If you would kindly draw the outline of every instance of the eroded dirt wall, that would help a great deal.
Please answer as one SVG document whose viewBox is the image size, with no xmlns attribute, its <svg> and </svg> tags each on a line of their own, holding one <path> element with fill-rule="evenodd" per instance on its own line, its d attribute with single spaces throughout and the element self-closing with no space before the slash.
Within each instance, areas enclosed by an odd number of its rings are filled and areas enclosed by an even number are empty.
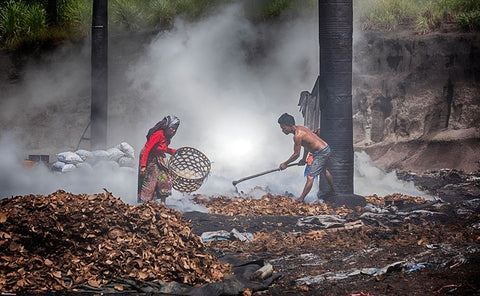
<svg viewBox="0 0 480 296">
<path fill-rule="evenodd" d="M 441 143 L 458 154 L 458 145 L 462 142 L 474 143 L 473 150 L 480 137 L 480 41 L 479 34 L 453 33 L 434 33 L 426 35 L 416 35 L 412 33 L 379 33 L 366 32 L 357 36 L 354 49 L 353 99 L 354 109 L 354 141 L 357 149 L 367 150 L 378 163 L 393 168 L 408 169 L 414 166 L 422 156 L 409 160 L 415 150 L 424 147 L 429 147 L 431 143 Z M 457 167 L 459 169 L 473 170 L 478 169 L 478 156 L 473 161 L 469 158 L 468 165 Z M 409 142 L 408 149 L 388 154 L 392 145 Z M 447 155 L 448 160 L 445 164 L 452 165 L 452 155 Z M 421 166 L 426 169 L 435 165 L 426 163 Z M 436 159 L 437 166 L 442 167 L 441 158 Z"/>
</svg>

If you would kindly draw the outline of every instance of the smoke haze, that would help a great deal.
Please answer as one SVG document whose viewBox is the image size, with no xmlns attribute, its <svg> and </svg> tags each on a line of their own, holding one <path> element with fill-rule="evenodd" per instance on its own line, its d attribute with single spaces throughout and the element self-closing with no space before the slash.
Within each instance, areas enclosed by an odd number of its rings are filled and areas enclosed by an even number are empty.
<svg viewBox="0 0 480 296">
<path fill-rule="evenodd" d="M 116 62 L 128 65 L 121 72 L 111 75 L 109 107 L 109 131 L 108 142 L 113 146 L 121 142 L 127 142 L 135 148 L 136 156 L 145 143 L 145 135 L 149 128 L 168 114 L 174 114 L 182 120 L 170 147 L 176 148 L 187 146 L 197 148 L 206 154 L 213 163 L 210 175 L 198 193 L 208 195 L 235 195 L 232 181 L 249 175 L 276 168 L 292 154 L 293 148 L 292 135 L 284 136 L 277 123 L 278 117 L 285 112 L 292 114 L 299 125 L 304 122 L 297 106 L 301 90 L 311 90 L 318 74 L 318 24 L 316 18 L 306 17 L 269 26 L 250 23 L 244 16 L 241 6 L 233 4 L 202 22 L 191 24 L 178 19 L 173 30 L 161 33 L 138 54 L 125 62 L 110 58 L 110 68 L 121 69 Z M 105 188 L 128 203 L 136 203 L 136 169 L 99 167 L 87 172 L 79 170 L 66 174 L 54 174 L 45 167 L 26 168 L 20 165 L 23 152 L 52 154 L 74 150 L 89 120 L 89 44 L 85 44 L 75 58 L 69 59 L 65 52 L 57 53 L 58 59 L 53 64 L 56 69 L 29 68 L 36 70 L 27 73 L 22 93 L 2 100 L 2 108 L 8 104 L 8 112 L 2 111 L 2 119 L 14 124 L 7 135 L 2 132 L 0 147 L 2 165 L 0 173 L 1 182 L 0 197 L 30 194 L 48 194 L 58 189 L 79 193 L 99 193 Z M 366 155 L 357 155 L 355 175 L 356 194 L 407 192 L 417 195 L 425 195 L 395 179 L 392 175 L 379 182 L 372 182 L 385 173 L 373 166 Z M 285 171 L 273 173 L 237 184 L 239 190 L 248 192 L 257 185 L 276 194 L 291 193 L 298 197 L 304 185 L 303 167 L 291 167 Z M 191 203 L 177 191 L 166 204 L 185 210 L 206 210 Z M 32 117 L 43 123 L 29 130 L 28 123 Z M 121 46 L 109 49 L 114 57 L 120 57 Z M 32 102 L 25 111 L 25 104 L 16 104 L 22 98 Z M 312 190 L 307 200 L 316 200 L 316 191 Z M 22 112 L 26 115 L 22 121 L 14 115 Z M 41 135 L 33 134 L 31 130 L 38 131 Z"/>
</svg>

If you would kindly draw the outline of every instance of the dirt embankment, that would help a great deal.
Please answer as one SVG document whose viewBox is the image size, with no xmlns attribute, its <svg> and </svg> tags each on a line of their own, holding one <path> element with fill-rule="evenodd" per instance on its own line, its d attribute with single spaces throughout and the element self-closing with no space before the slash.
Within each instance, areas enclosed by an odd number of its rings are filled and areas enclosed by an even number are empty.
<svg viewBox="0 0 480 296">
<path fill-rule="evenodd" d="M 388 169 L 407 170 L 419 173 L 444 168 L 458 169 L 467 172 L 474 172 L 480 168 L 480 62 L 480 34 L 445 31 L 422 35 L 417 35 L 405 31 L 398 33 L 366 33 L 356 39 L 354 51 L 354 87 L 353 91 L 354 117 L 354 140 L 356 149 L 366 151 L 376 163 Z"/>
</svg>

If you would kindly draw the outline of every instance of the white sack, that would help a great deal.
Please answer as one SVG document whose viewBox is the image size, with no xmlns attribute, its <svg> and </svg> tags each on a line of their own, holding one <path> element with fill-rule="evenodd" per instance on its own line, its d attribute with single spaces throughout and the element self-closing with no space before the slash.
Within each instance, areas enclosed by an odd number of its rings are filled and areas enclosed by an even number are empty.
<svg viewBox="0 0 480 296">
<path fill-rule="evenodd" d="M 58 160 L 67 164 L 75 164 L 83 162 L 82 158 L 77 154 L 69 151 L 70 152 L 63 152 L 56 155 Z"/>
<path fill-rule="evenodd" d="M 117 162 L 121 157 L 125 156 L 125 155 L 120 149 L 116 148 L 111 148 L 107 150 L 108 155 L 109 153 L 108 160 Z"/>
<path fill-rule="evenodd" d="M 117 148 L 123 152 L 126 156 L 133 159 L 135 157 L 134 154 L 134 148 L 129 144 L 125 142 L 123 142 L 119 144 L 115 147 Z"/>
<path fill-rule="evenodd" d="M 65 164 L 65 165 L 62 169 L 62 173 L 69 172 L 70 172 L 76 169 L 76 166 L 73 164 Z"/>
</svg>

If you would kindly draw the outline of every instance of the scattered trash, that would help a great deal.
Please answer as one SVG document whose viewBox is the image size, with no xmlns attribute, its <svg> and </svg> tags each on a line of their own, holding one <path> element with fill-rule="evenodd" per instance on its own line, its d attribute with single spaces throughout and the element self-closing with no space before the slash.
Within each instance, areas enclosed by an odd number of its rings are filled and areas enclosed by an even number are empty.
<svg viewBox="0 0 480 296">
<path fill-rule="evenodd" d="M 263 267 L 259 269 L 252 275 L 250 279 L 253 280 L 263 281 L 265 279 L 271 276 L 273 272 L 273 266 L 269 263 L 268 263 L 263 266 Z"/>
<path fill-rule="evenodd" d="M 249 241 L 249 242 L 253 241 L 253 235 L 250 233 L 244 232 L 242 233 L 237 230 L 234 227 L 231 232 L 236 238 L 243 242 L 245 241 Z"/>
<path fill-rule="evenodd" d="M 434 290 L 434 294 L 438 294 L 444 290 L 445 289 L 450 288 L 447 292 L 449 293 L 454 292 L 457 288 L 461 286 L 462 285 L 449 284 L 451 285 L 447 285 L 443 286 L 439 289 L 435 291 Z"/>
<path fill-rule="evenodd" d="M 339 227 L 343 226 L 346 222 L 346 220 L 338 216 L 332 215 L 318 215 L 314 216 L 310 216 L 301 218 L 298 219 L 297 226 L 305 226 L 310 227 L 315 226 L 319 226 L 323 228 Z"/>
<path fill-rule="evenodd" d="M 240 232 L 234 228 L 229 232 L 225 230 L 224 230 L 205 232 L 201 234 L 201 238 L 203 242 L 216 241 L 214 240 L 220 241 L 224 241 L 231 240 L 235 238 L 243 242 L 246 241 L 250 242 L 253 241 L 253 234 L 245 232 Z"/>
<path fill-rule="evenodd" d="M 413 266 L 409 267 L 408 266 L 405 270 L 406 275 L 407 274 L 413 271 L 424 268 L 429 267 L 435 267 L 433 268 L 444 267 L 445 265 L 446 264 L 442 264 L 426 263 L 420 263 Z"/>
<path fill-rule="evenodd" d="M 398 261 L 390 264 L 382 268 L 378 268 L 374 267 L 370 268 L 365 268 L 336 272 L 329 272 L 314 276 L 309 276 L 297 279 L 297 285 L 308 285 L 317 284 L 324 281 L 329 281 L 342 280 L 352 276 L 360 275 L 360 274 L 372 276 L 377 278 L 377 280 L 382 280 L 384 276 L 392 272 L 404 270 L 405 274 L 407 274 L 417 270 L 429 267 L 432 268 L 439 268 L 448 266 L 452 261 L 452 260 L 456 262 L 449 267 L 452 268 L 460 264 L 464 263 L 466 259 L 460 255 L 459 255 L 443 263 L 433 263 L 425 262 L 413 264 L 407 261 Z"/>
<path fill-rule="evenodd" d="M 201 236 L 202 241 L 205 242 L 217 240 L 230 240 L 231 236 L 231 233 L 225 230 L 220 230 L 218 231 L 211 231 L 202 233 Z"/>
</svg>

